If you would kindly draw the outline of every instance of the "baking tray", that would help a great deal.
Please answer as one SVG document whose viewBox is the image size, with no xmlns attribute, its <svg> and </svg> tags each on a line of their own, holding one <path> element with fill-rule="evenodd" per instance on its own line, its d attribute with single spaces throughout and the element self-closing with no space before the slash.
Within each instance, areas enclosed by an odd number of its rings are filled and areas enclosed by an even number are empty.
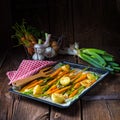
<svg viewBox="0 0 120 120">
<path fill-rule="evenodd" d="M 93 72 L 97 74 L 99 74 L 99 76 L 98 80 L 94 83 L 88 88 L 85 89 L 78 95 L 79 96 L 73 99 L 69 100 L 66 102 L 62 104 L 51 102 L 53 101 L 49 98 L 47 98 L 47 99 L 43 97 L 44 98 L 40 97 L 42 98 L 37 98 L 29 95 L 23 94 L 11 87 L 9 90 L 11 92 L 18 95 L 29 98 L 33 100 L 34 100 L 48 104 L 54 106 L 61 108 L 66 108 L 70 106 L 75 102 L 80 99 L 83 95 L 91 89 L 99 82 L 105 78 L 109 73 L 109 71 L 97 68 L 91 67 L 85 66 L 87 65 L 77 64 L 72 62 L 64 61 L 60 61 L 58 62 L 53 66 L 55 67 L 59 65 L 60 64 L 69 64 L 71 68 L 75 68 L 80 69 L 88 68 L 87 71 L 89 71 Z"/>
</svg>

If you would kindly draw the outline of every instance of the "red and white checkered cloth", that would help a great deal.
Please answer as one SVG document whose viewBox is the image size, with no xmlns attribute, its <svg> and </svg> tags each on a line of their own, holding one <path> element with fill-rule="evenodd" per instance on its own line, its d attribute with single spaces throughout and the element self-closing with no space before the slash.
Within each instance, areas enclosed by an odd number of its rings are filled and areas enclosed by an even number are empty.
<svg viewBox="0 0 120 120">
<path fill-rule="evenodd" d="M 23 60 L 20 65 L 16 71 L 8 71 L 6 74 L 10 80 L 9 84 L 10 84 L 14 81 L 16 81 L 27 77 L 34 74 L 40 70 L 41 69 L 47 66 L 52 65 L 57 62 L 53 61 L 49 61 L 35 60 Z"/>
</svg>

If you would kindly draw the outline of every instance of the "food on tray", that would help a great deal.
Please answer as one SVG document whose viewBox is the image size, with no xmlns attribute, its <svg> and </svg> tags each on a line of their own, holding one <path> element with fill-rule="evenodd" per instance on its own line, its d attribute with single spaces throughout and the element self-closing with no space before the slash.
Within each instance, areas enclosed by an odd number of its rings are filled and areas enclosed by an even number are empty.
<svg viewBox="0 0 120 120">
<path fill-rule="evenodd" d="M 64 103 L 65 101 L 65 97 L 61 94 L 57 93 L 53 93 L 51 96 L 52 101 L 56 103 Z"/>
<path fill-rule="evenodd" d="M 56 69 L 48 76 L 49 77 L 36 79 L 26 85 L 19 91 L 18 92 L 34 97 L 41 98 L 49 99 L 53 102 L 62 104 L 66 102 L 71 99 L 73 99 L 79 96 L 83 90 L 85 90 L 91 86 L 91 85 L 97 81 L 100 76 L 96 73 L 91 71 L 87 71 L 88 68 L 80 69 L 71 67 L 69 64 L 65 64 L 61 63 L 63 64 L 58 64 L 52 69 Z"/>
</svg>

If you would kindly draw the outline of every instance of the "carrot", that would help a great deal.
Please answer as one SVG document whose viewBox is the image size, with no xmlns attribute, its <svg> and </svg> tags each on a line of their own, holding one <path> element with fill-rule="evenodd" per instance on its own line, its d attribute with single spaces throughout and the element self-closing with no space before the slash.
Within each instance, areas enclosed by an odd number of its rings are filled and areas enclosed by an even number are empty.
<svg viewBox="0 0 120 120">
<path fill-rule="evenodd" d="M 60 74 L 58 73 L 62 70 L 61 67 L 57 69 L 50 75 L 50 77 L 54 77 L 58 74 Z"/>
<path fill-rule="evenodd" d="M 59 79 L 60 78 L 56 78 L 47 83 L 49 85 L 51 85 Z"/>
<path fill-rule="evenodd" d="M 76 89 L 80 87 L 81 83 L 79 82 L 75 84 L 73 88 Z"/>
<path fill-rule="evenodd" d="M 26 40 L 25 36 L 21 37 L 21 40 L 22 42 Z"/>
<path fill-rule="evenodd" d="M 79 72 L 73 77 L 71 81 L 73 81 L 77 79 L 82 73 L 82 71 Z"/>
<path fill-rule="evenodd" d="M 35 81 L 29 84 L 23 88 L 22 89 L 21 91 L 24 91 L 25 89 L 29 89 L 43 82 L 43 80 L 39 80 L 41 81 Z"/>
<path fill-rule="evenodd" d="M 54 92 L 57 93 L 61 93 L 69 89 L 71 86 L 67 86 L 63 88 L 56 91 Z"/>
<path fill-rule="evenodd" d="M 74 90 L 69 96 L 69 98 L 73 97 L 74 96 L 78 93 L 78 89 Z"/>
<path fill-rule="evenodd" d="M 53 90 L 57 88 L 57 86 L 56 85 L 52 85 L 46 92 L 48 92 Z"/>
<path fill-rule="evenodd" d="M 62 72 L 62 74 L 61 74 L 49 82 L 48 81 L 48 85 L 50 85 L 57 81 L 59 79 L 68 72 Z"/>
<path fill-rule="evenodd" d="M 79 78 L 74 81 L 74 83 L 80 82 L 81 81 L 87 78 L 87 74 L 85 73 L 86 74 L 82 74 Z"/>
<path fill-rule="evenodd" d="M 64 75 L 65 76 L 67 76 L 71 78 L 74 76 L 75 70 L 73 70 Z"/>
<path fill-rule="evenodd" d="M 36 82 L 38 81 L 36 80 L 35 80 L 31 82 L 21 89 L 20 91 L 24 91 L 27 87 L 35 83 Z"/>
<path fill-rule="evenodd" d="M 53 89 L 50 91 L 46 92 L 46 94 L 51 94 L 60 89 L 56 88 L 54 89 Z"/>
</svg>

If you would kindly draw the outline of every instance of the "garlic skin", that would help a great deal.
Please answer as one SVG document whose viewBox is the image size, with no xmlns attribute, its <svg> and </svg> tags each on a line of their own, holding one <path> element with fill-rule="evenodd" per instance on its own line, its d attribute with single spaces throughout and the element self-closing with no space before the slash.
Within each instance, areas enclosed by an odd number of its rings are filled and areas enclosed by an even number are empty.
<svg viewBox="0 0 120 120">
<path fill-rule="evenodd" d="M 40 54 L 41 55 L 37 55 L 36 52 L 32 57 L 33 60 L 44 60 L 45 57 L 44 56 Z"/>
<path fill-rule="evenodd" d="M 45 50 L 44 55 L 46 58 L 51 58 L 55 56 L 56 54 L 55 50 L 51 47 L 47 47 Z"/>
<path fill-rule="evenodd" d="M 35 44 L 34 46 L 34 50 L 35 52 L 32 57 L 33 60 L 43 60 L 44 59 L 44 55 L 43 54 L 45 49 L 43 45 L 39 44 Z"/>
</svg>

